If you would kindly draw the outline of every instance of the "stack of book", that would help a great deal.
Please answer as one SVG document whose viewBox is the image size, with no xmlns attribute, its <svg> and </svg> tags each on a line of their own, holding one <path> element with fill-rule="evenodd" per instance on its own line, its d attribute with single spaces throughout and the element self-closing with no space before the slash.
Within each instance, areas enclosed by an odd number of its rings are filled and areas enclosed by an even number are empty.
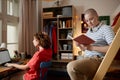
<svg viewBox="0 0 120 80">
<path fill-rule="evenodd" d="M 73 54 L 71 53 L 61 53 L 61 59 L 73 59 Z"/>
</svg>

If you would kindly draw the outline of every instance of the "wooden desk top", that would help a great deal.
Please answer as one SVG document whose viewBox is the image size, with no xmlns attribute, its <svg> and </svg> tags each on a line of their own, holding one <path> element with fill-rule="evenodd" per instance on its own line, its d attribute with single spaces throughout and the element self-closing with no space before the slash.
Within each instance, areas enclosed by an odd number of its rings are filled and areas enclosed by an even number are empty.
<svg viewBox="0 0 120 80">
<path fill-rule="evenodd" d="M 10 67 L 0 66 L 0 80 L 5 77 L 10 75 L 11 74 L 15 72 L 22 71 L 20 70 L 19 69 Z M 21 64 L 26 64 L 29 60 L 30 59 L 24 59 L 26 60 L 21 60 L 19 61 L 23 63 Z"/>
<path fill-rule="evenodd" d="M 11 70 L 13 68 L 8 67 L 0 66 L 0 73 Z"/>
<path fill-rule="evenodd" d="M 10 67 L 0 66 L 0 73 L 8 71 L 15 70 L 15 68 Z M 30 60 L 28 59 L 24 60 L 20 60 L 20 63 L 21 61 L 24 65 L 25 64 Z"/>
</svg>

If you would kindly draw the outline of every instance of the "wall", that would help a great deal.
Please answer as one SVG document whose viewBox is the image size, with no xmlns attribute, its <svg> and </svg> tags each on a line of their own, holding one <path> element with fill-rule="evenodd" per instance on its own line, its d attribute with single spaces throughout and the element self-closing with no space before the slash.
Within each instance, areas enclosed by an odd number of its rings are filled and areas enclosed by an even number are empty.
<svg viewBox="0 0 120 80">
<path fill-rule="evenodd" d="M 116 9 L 120 3 L 120 0 L 59 0 L 63 2 L 60 4 L 65 5 L 71 5 L 75 6 L 76 10 L 76 14 L 79 16 L 81 16 L 79 15 L 85 11 L 85 10 L 89 8 L 93 8 L 96 9 L 100 16 L 103 15 L 107 15 L 111 16 Z M 55 0 L 51 0 L 51 2 L 49 2 L 43 1 L 42 7 L 43 6 L 44 7 L 48 7 L 55 6 L 54 2 L 55 4 Z"/>
<path fill-rule="evenodd" d="M 112 15 L 111 16 L 111 25 L 113 22 L 115 17 L 120 11 L 120 4 L 114 11 Z"/>
<path fill-rule="evenodd" d="M 81 25 L 80 21 L 81 17 L 81 14 L 84 13 L 85 10 L 89 8 L 93 8 L 97 10 L 98 14 L 101 16 L 110 16 L 111 20 L 110 18 L 110 21 L 112 25 L 113 15 L 114 11 L 116 11 L 114 10 L 119 11 L 117 10 L 116 9 L 118 8 L 119 10 L 120 12 L 120 6 L 119 8 L 118 7 L 120 3 L 120 0 L 61 0 L 59 0 L 63 2 L 61 2 L 62 6 L 67 5 L 73 5 L 75 7 L 76 11 L 77 18 L 76 21 L 75 32 L 75 36 L 73 37 L 79 36 L 77 35 L 81 34 Z M 53 3 L 55 3 L 55 0 L 53 2 L 53 0 L 50 2 L 43 1 L 42 6 L 43 7 L 51 7 L 54 6 L 52 7 L 57 6 Z M 76 53 L 80 50 L 77 48 L 73 49 L 77 52 Z"/>
<path fill-rule="evenodd" d="M 120 5 L 119 5 L 114 12 L 111 17 L 114 18 L 120 11 Z"/>
</svg>

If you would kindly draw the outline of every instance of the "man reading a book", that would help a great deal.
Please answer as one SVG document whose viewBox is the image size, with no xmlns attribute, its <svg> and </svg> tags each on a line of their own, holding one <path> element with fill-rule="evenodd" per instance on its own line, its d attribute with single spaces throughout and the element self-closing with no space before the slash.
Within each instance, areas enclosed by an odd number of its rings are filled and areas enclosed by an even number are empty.
<svg viewBox="0 0 120 80">
<path fill-rule="evenodd" d="M 69 62 L 67 66 L 67 71 L 71 79 L 72 80 L 92 80 L 101 62 L 104 57 L 104 56 L 108 49 L 114 37 L 114 33 L 111 27 L 112 26 L 109 26 L 99 21 L 99 17 L 95 9 L 89 8 L 91 9 L 86 10 L 84 14 L 84 17 L 89 29 L 88 30 L 85 35 L 89 37 L 95 41 L 94 43 L 86 45 L 87 44 L 80 44 L 76 42 L 76 44 L 79 48 L 85 52 L 84 56 L 80 56 L 82 57 L 80 59 Z"/>
</svg>

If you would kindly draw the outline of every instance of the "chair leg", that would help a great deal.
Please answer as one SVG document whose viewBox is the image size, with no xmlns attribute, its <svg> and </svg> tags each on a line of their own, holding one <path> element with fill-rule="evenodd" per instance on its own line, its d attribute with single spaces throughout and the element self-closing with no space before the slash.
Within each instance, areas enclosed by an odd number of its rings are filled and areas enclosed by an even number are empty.
<svg viewBox="0 0 120 80">
<path fill-rule="evenodd" d="M 47 80 L 47 72 L 45 72 L 43 79 L 43 80 Z"/>
<path fill-rule="evenodd" d="M 47 68 L 43 68 L 42 70 L 41 68 L 40 76 L 40 80 L 47 80 L 47 75 L 48 69 Z"/>
</svg>

